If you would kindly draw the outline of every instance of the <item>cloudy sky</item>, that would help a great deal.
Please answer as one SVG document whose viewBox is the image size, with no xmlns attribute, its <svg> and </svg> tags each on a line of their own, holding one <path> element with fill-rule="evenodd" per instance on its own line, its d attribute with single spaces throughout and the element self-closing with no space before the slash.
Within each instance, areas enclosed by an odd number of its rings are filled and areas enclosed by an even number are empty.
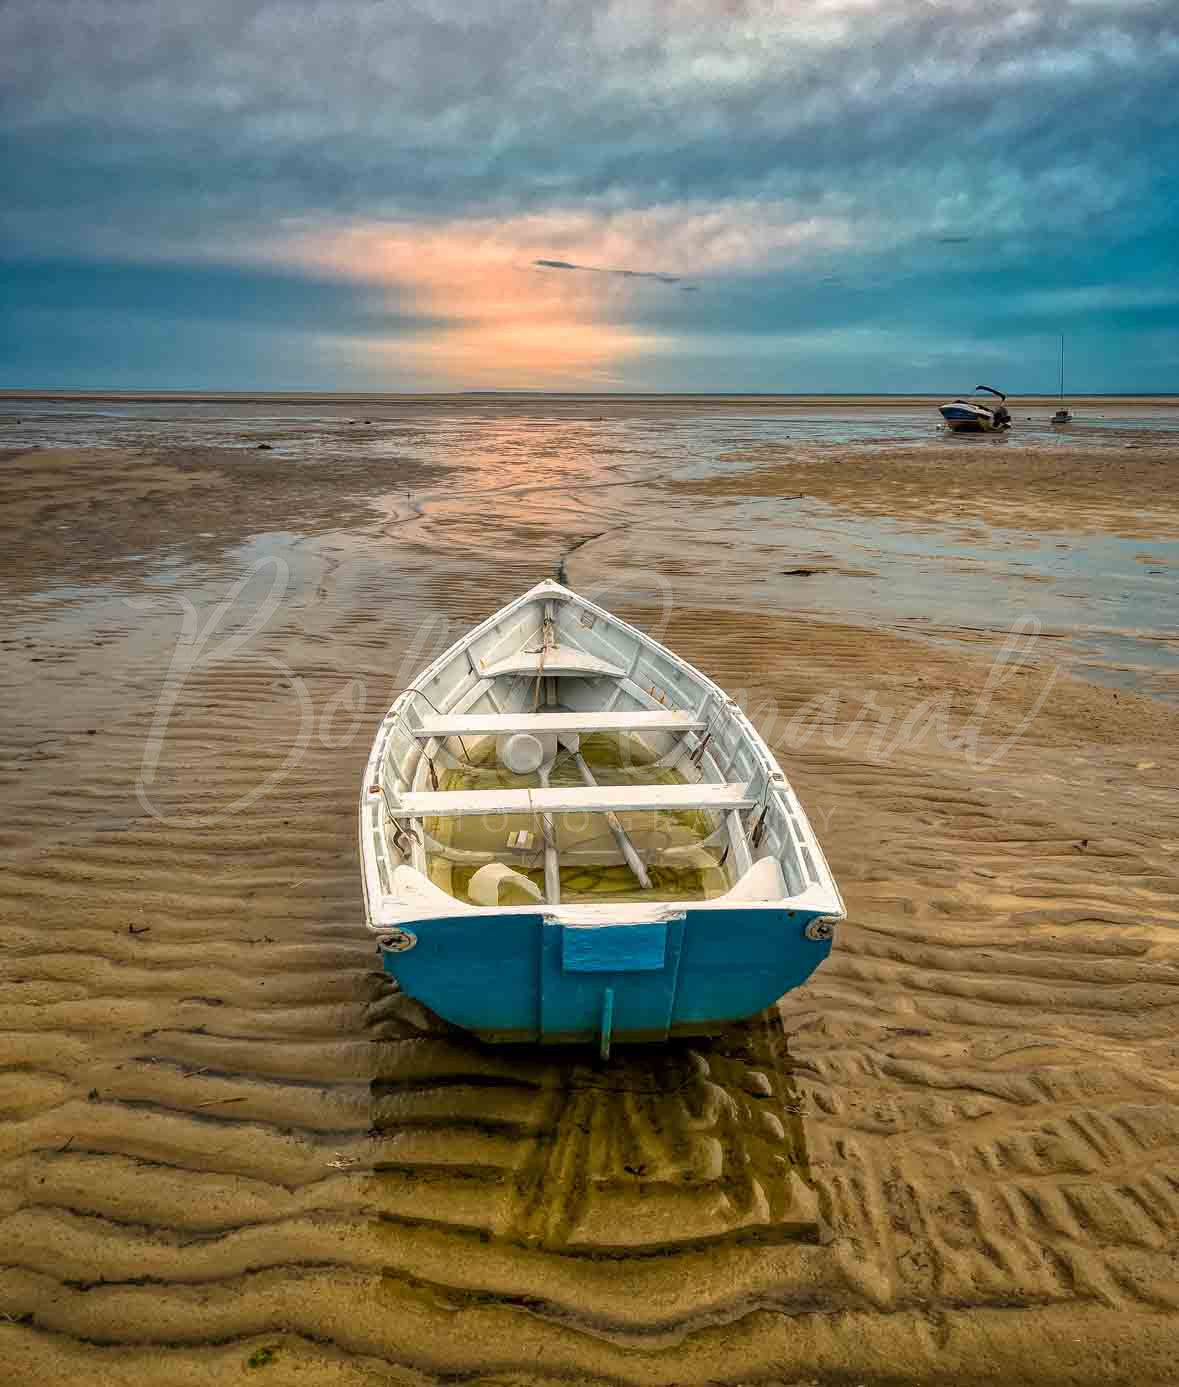
<svg viewBox="0 0 1179 1387">
<path fill-rule="evenodd" d="M 240 389 L 491 389 L 961 391 L 983 380 L 1020 392 L 1055 388 L 1059 334 L 1066 335 L 1070 390 L 1179 391 L 1179 0 L 652 0 L 0 0 L 0 386 Z"/>
</svg>

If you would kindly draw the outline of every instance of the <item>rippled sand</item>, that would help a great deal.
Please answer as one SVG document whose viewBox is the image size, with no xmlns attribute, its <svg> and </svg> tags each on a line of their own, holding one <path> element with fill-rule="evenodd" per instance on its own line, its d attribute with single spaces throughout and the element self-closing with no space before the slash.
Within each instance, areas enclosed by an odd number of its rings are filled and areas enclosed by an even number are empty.
<svg viewBox="0 0 1179 1387">
<path fill-rule="evenodd" d="M 1088 474 L 998 488 L 993 470 L 827 456 L 742 458 L 707 478 L 584 467 L 557 436 L 540 476 L 457 454 L 452 470 L 407 460 L 292 468 L 247 452 L 169 451 L 8 456 L 0 465 L 3 637 L 3 949 L 0 989 L 0 1352 L 12 1383 L 558 1383 L 1171 1383 L 1178 1349 L 1179 911 L 1179 708 L 1126 687 L 1105 688 L 1058 673 L 1045 640 L 1022 645 L 996 679 L 1001 634 L 979 627 L 917 640 L 899 620 L 814 619 L 790 606 L 791 578 L 752 596 L 751 566 L 774 563 L 773 507 L 794 486 L 854 514 L 886 514 L 890 493 L 931 524 L 966 506 L 982 524 L 1124 529 L 1154 552 L 1176 533 L 1179 505 L 1143 461 L 1096 487 Z M 393 992 L 363 930 L 353 813 L 368 736 L 392 694 L 443 643 L 564 560 L 570 580 L 651 629 L 740 697 L 783 756 L 846 894 L 850 917 L 826 966 L 775 1010 L 710 1043 L 626 1051 L 604 1068 L 583 1052 L 482 1048 Z M 716 516 L 712 545 L 665 543 L 676 524 L 706 526 L 699 507 L 750 504 Z M 190 669 L 173 660 L 188 602 L 190 634 L 227 604 Z"/>
<path fill-rule="evenodd" d="M 1036 443 L 1028 447 L 1002 434 L 993 439 L 962 435 L 934 446 L 910 446 L 840 457 L 838 465 L 802 445 L 779 442 L 732 450 L 721 458 L 742 468 L 727 475 L 702 479 L 688 487 L 707 495 L 814 496 L 863 514 L 918 521 L 980 522 L 1010 528 L 1066 530 L 1086 534 L 1111 534 L 1128 537 L 1179 538 L 1179 509 L 1172 494 L 1179 460 L 1179 438 L 1138 428 L 1111 434 L 1105 447 L 1068 453 Z"/>
</svg>

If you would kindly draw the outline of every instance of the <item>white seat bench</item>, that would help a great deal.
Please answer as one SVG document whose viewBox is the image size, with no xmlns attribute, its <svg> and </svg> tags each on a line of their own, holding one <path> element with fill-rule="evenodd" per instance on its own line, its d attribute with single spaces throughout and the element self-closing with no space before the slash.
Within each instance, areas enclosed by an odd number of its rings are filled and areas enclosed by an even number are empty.
<svg viewBox="0 0 1179 1387">
<path fill-rule="evenodd" d="M 702 730 L 706 724 L 689 712 L 672 710 L 662 712 L 637 710 L 628 712 L 550 712 L 498 714 L 470 714 L 426 716 L 413 734 L 420 738 L 443 738 L 451 736 L 499 735 L 520 732 L 582 733 L 635 731 L 640 732 L 685 732 Z"/>
<path fill-rule="evenodd" d="M 628 672 L 621 667 L 571 647 L 553 646 L 543 653 L 543 662 L 540 652 L 520 652 L 489 665 L 480 665 L 479 672 L 482 677 L 489 678 L 505 675 L 538 675 L 624 678 Z"/>
<path fill-rule="evenodd" d="M 662 784 L 652 785 L 594 786 L 419 792 L 401 794 L 398 804 L 388 806 L 392 818 L 460 817 L 503 814 L 560 813 L 618 813 L 642 811 L 739 810 L 753 808 L 758 802 L 743 784 Z"/>
</svg>

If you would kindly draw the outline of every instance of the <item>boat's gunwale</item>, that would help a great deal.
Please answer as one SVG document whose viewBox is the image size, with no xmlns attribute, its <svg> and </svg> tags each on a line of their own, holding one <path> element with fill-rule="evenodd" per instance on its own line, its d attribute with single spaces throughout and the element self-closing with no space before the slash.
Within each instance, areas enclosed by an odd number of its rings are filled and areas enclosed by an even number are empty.
<svg viewBox="0 0 1179 1387">
<path fill-rule="evenodd" d="M 547 920 L 572 926 L 605 923 L 607 914 L 617 921 L 617 908 L 606 904 L 576 904 L 471 907 L 455 898 L 453 910 L 414 912 L 403 903 L 394 920 L 374 921 L 373 902 L 386 899 L 394 893 L 382 891 L 370 870 L 365 817 L 374 804 L 385 806 L 383 790 L 372 788 L 380 783 L 380 765 L 390 730 L 415 696 L 428 699 L 419 686 L 427 685 L 482 636 L 530 604 L 548 598 L 570 602 L 669 659 L 722 705 L 761 764 L 766 776 L 765 802 L 776 792 L 809 853 L 816 877 L 801 892 L 769 901 L 741 901 L 738 907 L 743 910 L 794 912 L 812 911 L 834 921 L 846 918 L 845 906 L 823 851 L 807 815 L 779 762 L 738 703 L 708 676 L 653 637 L 558 582 L 547 578 L 486 618 L 440 654 L 398 695 L 380 722 L 366 766 L 359 812 L 360 848 L 366 920 L 369 930 L 379 935 L 396 926 L 473 914 L 488 917 L 540 914 Z M 630 902 L 624 910 L 630 922 L 641 923 L 667 918 L 666 912 L 731 909 L 738 903 L 718 897 L 711 900 Z"/>
</svg>

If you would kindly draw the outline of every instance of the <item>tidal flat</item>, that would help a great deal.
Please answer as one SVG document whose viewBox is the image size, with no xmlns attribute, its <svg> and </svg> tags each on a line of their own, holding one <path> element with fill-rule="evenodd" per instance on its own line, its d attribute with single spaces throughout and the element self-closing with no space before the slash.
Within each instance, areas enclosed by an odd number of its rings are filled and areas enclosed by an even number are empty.
<svg viewBox="0 0 1179 1387">
<path fill-rule="evenodd" d="M 4 400 L 0 428 L 0 795 L 0 1228 L 0 1348 L 10 1381 L 136 1387 L 145 1383 L 484 1384 L 1165 1384 L 1179 1355 L 1179 766 L 1179 406 L 1165 402 L 1083 402 L 1069 431 L 1049 428 L 1052 401 L 1017 407 L 1011 436 L 946 439 L 928 401 L 266 400 Z M 623 1050 L 605 1066 L 585 1051 L 481 1046 L 394 990 L 363 927 L 355 802 L 374 728 L 399 688 L 465 629 L 559 567 L 570 585 L 652 632 L 740 700 L 780 758 L 809 813 L 849 907 L 828 963 L 773 1010 L 710 1040 Z"/>
</svg>

